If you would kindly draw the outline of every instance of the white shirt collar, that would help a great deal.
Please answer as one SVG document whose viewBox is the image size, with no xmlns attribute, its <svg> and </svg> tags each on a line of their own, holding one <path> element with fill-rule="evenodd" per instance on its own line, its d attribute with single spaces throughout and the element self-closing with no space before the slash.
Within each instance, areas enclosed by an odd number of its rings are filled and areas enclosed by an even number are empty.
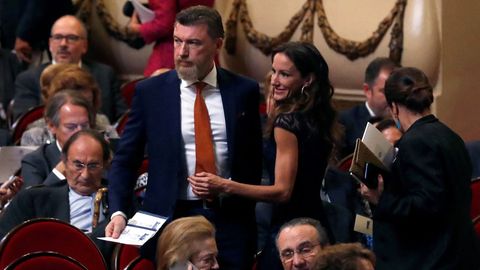
<svg viewBox="0 0 480 270">
<path fill-rule="evenodd" d="M 58 140 L 55 140 L 56 145 L 57 147 L 61 154 L 62 151 L 62 148 L 59 143 Z"/>
<path fill-rule="evenodd" d="M 81 59 L 78 63 L 78 65 L 81 69 L 82 67 L 82 61 Z M 53 59 L 52 58 L 52 64 L 54 65 L 58 63 Z"/>
<path fill-rule="evenodd" d="M 369 102 L 365 102 L 365 105 L 371 117 L 375 117 L 376 116 L 372 109 L 370 107 L 368 103 Z"/>
</svg>

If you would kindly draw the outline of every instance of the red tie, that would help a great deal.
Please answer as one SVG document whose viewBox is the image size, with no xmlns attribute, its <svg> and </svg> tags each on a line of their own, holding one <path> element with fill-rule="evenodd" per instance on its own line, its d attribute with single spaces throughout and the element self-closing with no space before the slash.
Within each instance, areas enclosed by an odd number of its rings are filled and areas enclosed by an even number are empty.
<svg viewBox="0 0 480 270">
<path fill-rule="evenodd" d="M 196 97 L 194 105 L 194 118 L 195 138 L 196 156 L 196 160 L 195 173 L 202 172 L 208 172 L 214 174 L 216 174 L 215 158 L 210 120 L 207 108 L 203 97 L 201 93 L 204 88 L 207 84 L 203 82 L 195 82 L 196 93 Z"/>
</svg>

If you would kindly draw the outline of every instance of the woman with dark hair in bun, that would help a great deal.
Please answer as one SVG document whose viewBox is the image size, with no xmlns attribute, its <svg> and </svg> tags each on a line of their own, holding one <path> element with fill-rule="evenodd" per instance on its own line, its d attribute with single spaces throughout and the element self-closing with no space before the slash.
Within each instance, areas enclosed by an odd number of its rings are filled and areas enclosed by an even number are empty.
<svg viewBox="0 0 480 270">
<path fill-rule="evenodd" d="M 385 95 L 395 121 L 404 134 L 397 143 L 398 153 L 392 165 L 391 173 L 383 176 L 384 180 L 380 177 L 378 189 L 365 191 L 370 202 L 377 204 L 374 215 L 373 247 L 377 257 L 376 269 L 403 269 L 480 269 L 478 245 L 469 215 L 471 202 L 470 181 L 472 167 L 463 141 L 458 135 L 432 115 L 430 108 L 434 98 L 432 88 L 425 74 L 419 68 L 399 68 L 391 74 L 385 84 Z"/>
</svg>

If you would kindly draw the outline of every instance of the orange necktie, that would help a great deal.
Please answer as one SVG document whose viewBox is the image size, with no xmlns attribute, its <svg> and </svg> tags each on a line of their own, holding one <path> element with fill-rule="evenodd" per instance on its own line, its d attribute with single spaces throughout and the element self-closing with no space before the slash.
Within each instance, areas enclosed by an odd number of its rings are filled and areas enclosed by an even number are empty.
<svg viewBox="0 0 480 270">
<path fill-rule="evenodd" d="M 195 173 L 202 172 L 207 172 L 211 173 L 216 174 L 215 157 L 213 143 L 212 133 L 210 124 L 210 120 L 207 108 L 203 97 L 201 93 L 204 88 L 207 84 L 203 82 L 195 82 L 196 93 L 196 97 L 194 105 L 194 118 L 195 138 L 196 156 L 196 160 Z"/>
</svg>

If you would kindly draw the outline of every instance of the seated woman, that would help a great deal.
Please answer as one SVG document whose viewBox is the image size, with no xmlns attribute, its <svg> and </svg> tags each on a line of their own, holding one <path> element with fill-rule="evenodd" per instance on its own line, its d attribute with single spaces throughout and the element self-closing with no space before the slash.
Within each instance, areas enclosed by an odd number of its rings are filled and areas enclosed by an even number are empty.
<svg viewBox="0 0 480 270">
<path fill-rule="evenodd" d="M 42 97 L 45 103 L 56 93 L 68 89 L 77 90 L 81 92 L 87 99 L 91 101 L 94 109 L 97 113 L 100 106 L 100 90 L 93 76 L 86 70 L 72 64 L 58 64 L 48 66 L 42 73 L 40 80 Z M 48 129 L 44 118 L 31 123 L 27 130 L 22 136 L 21 141 L 21 145 L 41 145 L 53 141 L 53 135 Z M 104 135 L 108 139 L 119 138 L 115 129 L 110 123 L 108 119 L 104 114 L 96 113 L 95 125 L 95 129 Z"/>
<path fill-rule="evenodd" d="M 218 263 L 216 259 L 218 252 L 215 240 L 215 230 L 213 226 L 208 220 L 201 216 L 195 216 L 176 219 L 165 227 L 159 238 L 157 245 L 157 270 L 182 269 L 196 269 L 200 270 L 219 269 Z"/>
<path fill-rule="evenodd" d="M 373 252 L 364 247 L 359 243 L 343 243 L 324 247 L 321 252 L 313 269 L 316 270 L 374 270 L 376 258 Z"/>
</svg>

